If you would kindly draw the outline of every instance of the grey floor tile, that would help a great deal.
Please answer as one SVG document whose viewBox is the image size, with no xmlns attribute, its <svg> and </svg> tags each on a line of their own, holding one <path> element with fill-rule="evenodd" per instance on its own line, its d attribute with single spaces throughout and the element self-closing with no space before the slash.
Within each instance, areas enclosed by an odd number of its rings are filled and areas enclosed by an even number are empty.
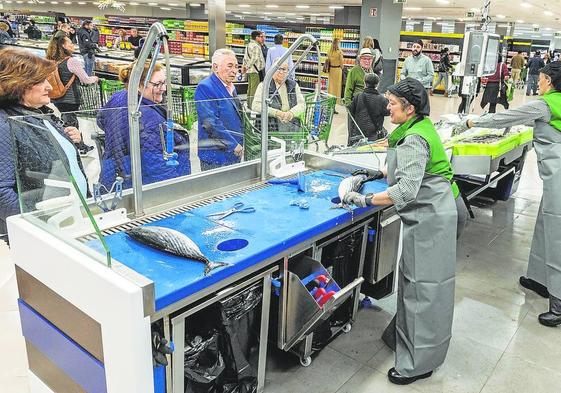
<svg viewBox="0 0 561 393">
<path fill-rule="evenodd" d="M 354 375 L 363 365 L 333 349 L 326 347 L 313 360 L 312 364 L 308 367 L 301 367 L 295 357 L 290 366 L 285 365 L 280 368 L 270 367 L 270 362 L 268 362 L 265 391 L 268 393 L 294 393 L 298 392 L 307 393 L 315 392 L 322 393 L 334 393 Z"/>
<path fill-rule="evenodd" d="M 353 325 L 352 329 L 348 334 L 343 333 L 335 340 L 328 346 L 364 364 L 373 357 L 384 344 L 381 339 L 382 332 L 392 319 L 393 315 L 383 310 L 377 311 L 371 308 L 363 309 L 358 312 L 356 321 Z"/>
<path fill-rule="evenodd" d="M 24 338 L 22 337 L 19 315 L 18 311 L 10 311 L 6 312 L 0 312 L 0 325 L 1 329 L 0 340 L 0 346 L 3 354 L 9 354 L 9 356 L 0 356 L 0 379 L 6 379 L 20 377 L 26 377 L 28 364 Z M 0 384 L 0 391 L 2 391 L 3 386 Z"/>
<path fill-rule="evenodd" d="M 411 385 L 415 390 L 424 393 L 478 393 L 492 373 L 503 352 L 497 349 L 454 334 L 451 341 L 447 357 L 443 365 L 437 369 L 431 378 L 418 381 Z"/>
<path fill-rule="evenodd" d="M 491 297 L 469 289 L 458 287 L 456 291 L 453 331 L 453 337 L 460 337 L 467 338 L 482 344 L 504 351 L 508 345 L 528 311 L 530 307 L 526 304 L 519 305 L 499 299 Z"/>
<path fill-rule="evenodd" d="M 386 346 L 384 345 L 375 355 L 375 356 L 368 361 L 368 366 L 380 372 L 385 375 L 390 368 L 394 367 L 395 363 L 395 353 Z"/>
<path fill-rule="evenodd" d="M 377 392 L 384 393 L 412 393 L 416 392 L 412 387 L 395 385 L 389 382 L 386 374 L 373 369 L 367 366 L 364 366 L 346 383 L 336 392 L 339 393 L 373 393 Z"/>
<path fill-rule="evenodd" d="M 555 372 L 518 357 L 508 354 L 504 354 L 493 373 L 480 393 L 559 393 L 561 390 L 561 373 Z"/>
<path fill-rule="evenodd" d="M 17 376 L 8 379 L 4 379 L 0 378 L 0 390 L 4 393 L 29 393 L 30 391 L 29 385 L 27 377 Z"/>
<path fill-rule="evenodd" d="M 518 357 L 535 364 L 561 373 L 561 328 L 552 328 L 543 326 L 538 322 L 536 313 L 529 312 L 523 321 L 506 350 L 507 354 Z M 561 385 L 558 390 L 561 391 Z"/>
</svg>

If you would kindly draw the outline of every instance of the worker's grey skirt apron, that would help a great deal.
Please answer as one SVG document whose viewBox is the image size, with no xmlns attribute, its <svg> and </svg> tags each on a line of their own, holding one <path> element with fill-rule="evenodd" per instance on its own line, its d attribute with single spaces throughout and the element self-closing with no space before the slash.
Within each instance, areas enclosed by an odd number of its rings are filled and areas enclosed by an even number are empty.
<svg viewBox="0 0 561 393">
<path fill-rule="evenodd" d="M 390 347 L 395 339 L 395 368 L 402 376 L 411 377 L 432 371 L 444 362 L 450 341 L 453 318 L 455 281 L 457 210 L 452 190 L 448 180 L 440 176 L 426 173 L 415 201 L 398 211 L 403 224 L 403 247 L 399 268 L 397 306 L 397 313 L 394 321 L 386 328 L 383 337 Z M 388 185 L 396 184 L 395 172 L 397 161 L 395 149 L 387 149 Z"/>
<path fill-rule="evenodd" d="M 550 294 L 557 298 L 561 298 L 561 132 L 545 122 L 536 122 L 534 129 L 534 146 L 538 161 L 538 171 L 543 183 L 543 192 L 534 232 L 529 261 L 527 276 L 547 287 Z"/>
</svg>

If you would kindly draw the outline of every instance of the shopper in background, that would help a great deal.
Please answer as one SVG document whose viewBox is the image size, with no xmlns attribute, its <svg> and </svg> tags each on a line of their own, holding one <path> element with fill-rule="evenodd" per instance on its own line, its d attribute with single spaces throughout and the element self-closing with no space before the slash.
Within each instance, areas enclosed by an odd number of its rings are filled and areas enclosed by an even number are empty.
<svg viewBox="0 0 561 393">
<path fill-rule="evenodd" d="M 82 26 L 79 30 L 77 35 L 80 52 L 83 57 L 86 73 L 90 76 L 94 76 L 95 60 L 95 54 L 98 48 L 97 42 L 95 39 L 93 32 L 93 25 L 91 21 L 87 20 L 82 23 Z"/>
<path fill-rule="evenodd" d="M 357 130 L 351 134 L 362 137 L 363 134 L 370 141 L 381 139 L 386 137 L 387 133 L 384 129 L 383 125 L 384 121 L 384 117 L 389 115 L 388 104 L 388 100 L 376 90 L 379 83 L 380 79 L 376 74 L 372 73 L 366 75 L 364 79 L 365 85 L 364 91 L 354 98 L 349 108 L 349 113 L 354 119 L 356 124 L 353 123 L 354 128 L 358 127 L 361 131 Z M 350 140 L 348 144 L 352 144 L 353 140 Z"/>
<path fill-rule="evenodd" d="M 503 56 L 499 55 L 496 71 L 492 76 L 488 77 L 487 81 L 480 105 L 483 110 L 489 103 L 489 113 L 495 113 L 497 104 L 502 104 L 506 110 L 509 106 L 506 95 L 506 86 L 505 81 L 509 79 L 509 73 L 507 65 L 501 61 Z"/>
<path fill-rule="evenodd" d="M 365 75 L 372 72 L 373 57 L 370 49 L 364 48 L 360 50 L 359 59 L 359 64 L 356 65 L 348 72 L 346 81 L 344 97 L 344 104 L 349 106 L 353 99 L 364 90 L 364 79 Z"/>
<path fill-rule="evenodd" d="M 267 53 L 265 69 L 265 74 L 275 62 L 278 59 L 287 52 L 287 48 L 283 46 L 284 38 L 282 34 L 276 34 L 274 40 L 275 46 L 269 49 Z M 289 67 L 289 76 L 291 79 L 295 79 L 295 75 L 294 62 L 290 55 L 287 60 Z"/>
<path fill-rule="evenodd" d="M 3 43 L 4 44 L 10 41 L 11 39 L 10 35 L 8 33 L 8 26 L 5 22 L 1 21 L 0 22 L 0 49 L 4 47 Z"/>
<path fill-rule="evenodd" d="M 538 82 L 540 71 L 545 65 L 544 61 L 541 57 L 540 51 L 538 49 L 533 57 L 529 59 L 527 64 L 528 70 L 528 82 L 526 92 L 526 96 L 530 96 L 531 91 L 535 97 L 538 93 Z"/>
<path fill-rule="evenodd" d="M 402 252 L 398 272 L 397 311 L 395 317 L 385 330 L 382 339 L 390 348 L 395 350 L 395 366 L 388 371 L 388 378 L 393 384 L 405 385 L 431 376 L 434 370 L 443 364 L 447 354 L 452 332 L 455 284 L 457 236 L 463 228 L 467 211 L 453 178 L 454 173 L 439 136 L 429 118 L 430 112 L 429 99 L 425 86 L 415 79 L 408 78 L 388 88 L 389 109 L 391 122 L 400 126 L 389 135 L 386 172 L 389 188 L 385 191 L 367 195 L 351 192 L 344 196 L 343 201 L 362 207 L 373 205 L 377 206 L 394 205 L 403 223 Z M 371 175 L 374 179 L 383 177 L 385 173 L 379 171 Z"/>
<path fill-rule="evenodd" d="M 543 60 L 545 65 L 549 64 L 551 61 L 551 56 L 549 52 L 547 50 L 544 55 Z"/>
<path fill-rule="evenodd" d="M 11 38 L 15 38 L 16 36 L 16 35 L 12 28 L 12 23 L 10 20 L 10 15 L 7 14 L 2 17 L 2 21 L 6 23 L 8 27 L 7 33 Z"/>
<path fill-rule="evenodd" d="M 431 88 L 434 77 L 434 69 L 432 61 L 430 58 L 422 53 L 423 47 L 423 41 L 419 40 L 412 45 L 412 56 L 406 57 L 400 76 L 400 80 L 403 80 L 408 77 L 418 80 L 432 96 L 432 92 Z"/>
<path fill-rule="evenodd" d="M 328 52 L 326 61 L 328 62 L 327 66 L 329 75 L 328 80 L 328 93 L 333 96 L 337 97 L 337 103 L 341 104 L 342 80 L 344 61 L 343 54 L 340 48 L 340 38 L 335 38 L 332 43 L 330 50 Z"/>
<path fill-rule="evenodd" d="M 521 51 L 518 51 L 516 55 L 512 57 L 511 62 L 511 72 L 513 81 L 515 85 L 520 81 L 521 77 L 522 68 L 524 67 L 525 61 Z"/>
<path fill-rule="evenodd" d="M 198 84 L 194 94 L 198 117 L 198 153 L 201 164 L 201 170 L 207 170 L 240 162 L 243 155 L 243 137 L 242 104 L 238 99 L 234 84 L 238 70 L 238 63 L 235 53 L 228 49 L 219 49 L 212 55 L 212 67 L 213 73 Z"/>
<path fill-rule="evenodd" d="M 57 70 L 62 84 L 66 86 L 72 80 L 71 84 L 65 95 L 61 98 L 53 99 L 52 102 L 61 113 L 61 118 L 66 126 L 72 126 L 78 128 L 79 124 L 77 116 L 75 112 L 79 110 L 81 102 L 81 96 L 79 84 L 92 84 L 98 82 L 98 76 L 88 76 L 81 63 L 77 58 L 71 57 L 75 49 L 74 45 L 68 36 L 61 30 L 52 38 L 47 49 L 46 58 L 57 63 Z M 86 154 L 94 148 L 87 145 L 82 141 L 76 146 L 81 154 Z"/>
<path fill-rule="evenodd" d="M 366 36 L 363 42 L 362 48 L 366 48 L 369 49 L 373 57 L 372 68 L 374 73 L 381 77 L 383 70 L 383 60 L 382 51 L 378 40 L 371 37 L 372 36 Z"/>
<path fill-rule="evenodd" d="M 138 34 L 138 30 L 134 28 L 130 30 L 130 35 L 127 40 L 131 45 L 134 50 L 140 46 L 140 41 L 141 37 Z"/>
<path fill-rule="evenodd" d="M 34 20 L 32 19 L 28 21 L 29 25 L 25 28 L 24 33 L 27 34 L 28 38 L 31 39 L 41 39 L 42 35 L 41 31 L 37 26 Z"/>
<path fill-rule="evenodd" d="M 300 122 L 298 118 L 305 112 L 306 107 L 305 100 L 297 83 L 293 80 L 287 77 L 289 70 L 288 62 L 284 62 L 273 75 L 273 81 L 269 86 L 269 97 L 271 101 L 268 108 L 268 112 L 270 120 L 269 125 L 270 129 L 283 133 L 291 133 L 299 131 L 300 127 Z M 256 112 L 261 112 L 263 89 L 263 85 L 261 82 L 256 91 L 252 106 L 252 110 Z"/>
<path fill-rule="evenodd" d="M 140 139 L 142 183 L 147 184 L 168 179 L 176 178 L 190 173 L 189 146 L 188 134 L 174 130 L 174 142 L 179 164 L 175 166 L 168 166 L 163 157 L 163 152 L 166 148 L 162 144 L 161 132 L 166 130 L 167 114 L 165 109 L 162 105 L 166 88 L 167 77 L 165 67 L 159 63 L 155 65 L 152 74 L 145 88 L 151 61 L 147 61 L 144 65 L 137 93 L 141 96 L 140 114 Z M 129 136 L 128 85 L 131 71 L 136 63 L 120 70 L 119 78 L 125 85 L 126 89 L 113 94 L 105 106 L 98 112 L 97 121 L 98 126 L 105 132 L 105 149 L 102 160 L 102 168 L 99 181 L 109 190 L 119 175 L 124 179 L 123 187 L 130 188 L 132 184 L 131 179 L 130 144 Z"/>
<path fill-rule="evenodd" d="M 127 34 L 125 30 L 120 28 L 117 32 L 117 36 L 113 42 L 113 47 L 116 49 L 125 49 L 125 44 L 127 41 Z"/>
<path fill-rule="evenodd" d="M 69 30 L 68 36 L 70 39 L 74 44 L 78 44 L 77 39 L 77 35 L 76 28 L 72 25 L 70 25 Z"/>
<path fill-rule="evenodd" d="M 242 68 L 242 74 L 247 74 L 248 85 L 247 98 L 248 106 L 251 107 L 254 95 L 258 85 L 264 79 L 265 61 L 261 46 L 265 39 L 265 34 L 261 31 L 256 30 L 251 32 L 251 40 L 245 49 Z"/>
<path fill-rule="evenodd" d="M 35 204 L 44 198 L 47 189 L 43 181 L 47 177 L 69 182 L 67 167 L 83 195 L 87 195 L 87 181 L 82 168 L 80 158 L 73 144 L 81 142 L 80 132 L 75 127 L 64 127 L 58 119 L 52 115 L 52 110 L 46 107 L 50 102 L 48 94 L 52 88 L 46 78 L 56 69 L 56 65 L 51 61 L 39 57 L 26 50 L 8 48 L 0 51 L 0 235 L 0 239 L 7 240 L 6 229 L 6 217 L 20 213 L 20 204 L 17 190 L 26 194 L 21 200 L 23 208 L 28 211 L 35 210 Z M 51 198 L 56 191 L 49 187 L 48 192 Z M 19 121 L 7 118 L 23 116 Z"/>
<path fill-rule="evenodd" d="M 543 192 L 534 232 L 530 253 L 527 275 L 519 278 L 522 286 L 535 292 L 542 297 L 549 298 L 549 311 L 539 315 L 538 320 L 543 325 L 552 327 L 561 325 L 561 256 L 559 244 L 561 237 L 561 160 L 561 62 L 552 62 L 540 70 L 538 85 L 541 99 L 530 101 L 519 107 L 504 112 L 469 120 L 457 126 L 454 130 L 454 135 L 473 127 L 506 128 L 511 126 L 528 124 L 529 121 L 533 121 L 533 144 L 538 160 L 538 171 L 543 183 Z"/>
<path fill-rule="evenodd" d="M 449 89 L 448 83 L 449 75 L 453 68 L 450 61 L 449 56 L 449 49 L 445 47 L 442 50 L 440 54 L 440 59 L 438 67 L 438 77 L 437 81 L 434 86 L 439 86 L 443 81 L 444 87 L 444 96 L 448 98 L 448 87 Z"/>
</svg>

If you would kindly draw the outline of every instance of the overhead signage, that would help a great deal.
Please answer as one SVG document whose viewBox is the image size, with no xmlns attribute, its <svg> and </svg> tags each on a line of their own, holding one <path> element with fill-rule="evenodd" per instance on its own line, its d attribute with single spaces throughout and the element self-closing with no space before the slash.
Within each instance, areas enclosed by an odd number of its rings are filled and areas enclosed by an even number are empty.
<svg viewBox="0 0 561 393">
<path fill-rule="evenodd" d="M 377 8 L 370 8 L 370 9 L 369 13 L 370 17 L 377 17 Z"/>
</svg>

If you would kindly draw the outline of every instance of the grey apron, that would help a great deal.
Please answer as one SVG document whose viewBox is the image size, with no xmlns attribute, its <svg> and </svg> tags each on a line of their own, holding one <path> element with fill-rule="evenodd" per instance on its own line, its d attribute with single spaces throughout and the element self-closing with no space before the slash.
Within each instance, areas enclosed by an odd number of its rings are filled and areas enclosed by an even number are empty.
<svg viewBox="0 0 561 393">
<path fill-rule="evenodd" d="M 397 211 L 403 223 L 403 248 L 399 267 L 396 324 L 390 323 L 384 334 L 386 339 L 394 333 L 390 331 L 395 327 L 395 368 L 402 376 L 411 377 L 432 371 L 444 362 L 450 342 L 453 318 L 456 258 L 456 232 L 458 216 L 455 202 L 449 181 L 443 177 L 425 173 L 416 201 Z M 387 149 L 388 184 L 393 186 L 396 182 L 395 172 L 397 165 L 396 149 Z"/>
<path fill-rule="evenodd" d="M 534 145 L 538 161 L 538 171 L 543 183 L 543 192 L 533 237 L 528 266 L 527 277 L 532 279 L 547 287 L 550 294 L 557 298 L 561 298 L 561 158 L 561 131 L 542 121 L 536 121 L 534 128 Z"/>
</svg>

